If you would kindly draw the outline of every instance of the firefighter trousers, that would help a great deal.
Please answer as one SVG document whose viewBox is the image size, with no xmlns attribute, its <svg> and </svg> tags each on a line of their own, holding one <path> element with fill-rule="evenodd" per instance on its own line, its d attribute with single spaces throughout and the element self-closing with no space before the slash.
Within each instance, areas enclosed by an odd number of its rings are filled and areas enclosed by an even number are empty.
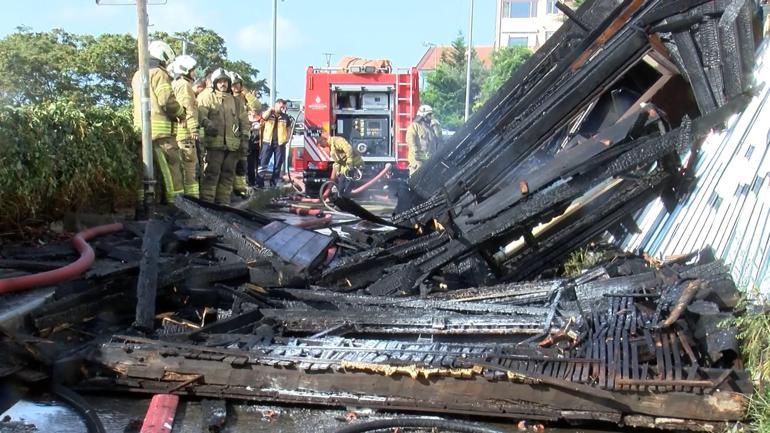
<svg viewBox="0 0 770 433">
<path fill-rule="evenodd" d="M 184 191 L 185 194 L 195 197 L 199 197 L 199 184 L 197 172 L 199 168 L 199 162 L 196 145 L 193 140 L 183 140 L 178 143 L 178 145 L 182 161 L 182 168 Z"/>
<path fill-rule="evenodd" d="M 248 145 L 244 145 L 238 152 L 239 154 L 239 158 L 236 164 L 235 172 L 234 189 L 235 193 L 243 193 L 247 191 L 247 181 L 246 177 L 247 171 Z"/>
<path fill-rule="evenodd" d="M 240 151 L 231 151 L 224 149 L 207 149 L 206 158 L 206 166 L 200 188 L 200 197 L 203 201 L 226 205 L 230 205 L 235 173 L 235 167 L 240 157 Z"/>
<path fill-rule="evenodd" d="M 155 161 L 161 175 L 165 199 L 167 203 L 172 203 L 176 195 L 182 194 L 184 190 L 182 170 L 182 162 L 179 150 L 175 138 L 171 137 L 159 138 L 153 140 L 153 148 L 155 157 Z"/>
</svg>

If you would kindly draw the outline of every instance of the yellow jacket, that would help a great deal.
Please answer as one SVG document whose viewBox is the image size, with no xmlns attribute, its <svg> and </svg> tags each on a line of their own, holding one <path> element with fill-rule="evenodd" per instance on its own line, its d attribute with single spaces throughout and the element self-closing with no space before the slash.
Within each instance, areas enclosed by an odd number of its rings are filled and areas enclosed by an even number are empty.
<svg viewBox="0 0 770 433">
<path fill-rule="evenodd" d="M 248 139 L 250 132 L 250 125 L 245 108 L 229 92 L 221 92 L 217 90 L 207 89 L 199 94 L 197 100 L 201 126 L 207 131 L 204 141 L 206 147 L 210 149 L 224 149 L 232 151 L 238 150 Z M 213 129 L 217 133 L 214 135 L 209 134 Z"/>
<path fill-rule="evenodd" d="M 330 154 L 334 161 L 333 167 L 337 174 L 347 175 L 352 168 L 363 168 L 364 162 L 360 154 L 345 138 L 335 136 L 328 139 L 330 150 Z"/>
<path fill-rule="evenodd" d="M 175 132 L 176 119 L 183 116 L 184 110 L 175 97 L 171 84 L 171 78 L 165 70 L 160 67 L 154 67 L 149 70 L 150 88 L 150 104 L 152 139 L 172 137 Z M 132 78 L 133 108 L 134 125 L 138 131 L 142 126 L 141 117 L 141 78 L 138 70 Z"/>
<path fill-rule="evenodd" d="M 198 132 L 199 126 L 198 116 L 199 116 L 197 105 L 196 97 L 190 80 L 184 76 L 180 76 L 172 82 L 172 87 L 177 100 L 185 110 L 185 115 L 183 120 L 179 124 L 176 135 L 177 141 L 182 141 L 191 140 L 193 132 Z"/>
<path fill-rule="evenodd" d="M 274 128 L 277 128 L 277 137 L 278 145 L 286 144 L 289 140 L 290 117 L 285 113 L 274 113 L 274 109 L 269 109 L 263 113 L 262 117 L 264 120 L 262 128 L 262 143 L 271 144 Z"/>
</svg>

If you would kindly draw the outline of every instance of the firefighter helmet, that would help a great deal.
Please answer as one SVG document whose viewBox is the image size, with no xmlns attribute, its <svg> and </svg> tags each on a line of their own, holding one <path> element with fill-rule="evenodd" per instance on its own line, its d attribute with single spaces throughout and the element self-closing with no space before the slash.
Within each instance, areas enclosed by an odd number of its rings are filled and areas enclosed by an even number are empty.
<svg viewBox="0 0 770 433">
<path fill-rule="evenodd" d="M 242 76 L 236 72 L 232 71 L 228 71 L 228 75 L 230 78 L 232 84 L 241 83 L 242 85 L 243 81 Z"/>
<path fill-rule="evenodd" d="M 225 78 L 230 86 L 232 82 L 230 77 L 227 73 L 223 68 L 218 68 L 212 72 L 211 77 L 211 82 L 212 88 L 216 89 L 216 82 Z"/>
<path fill-rule="evenodd" d="M 172 74 L 180 76 L 183 75 L 187 75 L 195 68 L 197 64 L 196 60 L 192 57 L 188 55 L 180 55 L 174 59 L 171 65 L 171 70 Z"/>
<path fill-rule="evenodd" d="M 171 63 L 175 59 L 175 54 L 172 48 L 166 43 L 162 41 L 152 41 L 149 45 L 148 49 L 150 57 L 160 61 L 167 65 Z"/>
<path fill-rule="evenodd" d="M 431 106 L 427 105 L 422 105 L 418 108 L 417 115 L 418 116 L 426 116 L 432 114 L 433 111 Z"/>
</svg>

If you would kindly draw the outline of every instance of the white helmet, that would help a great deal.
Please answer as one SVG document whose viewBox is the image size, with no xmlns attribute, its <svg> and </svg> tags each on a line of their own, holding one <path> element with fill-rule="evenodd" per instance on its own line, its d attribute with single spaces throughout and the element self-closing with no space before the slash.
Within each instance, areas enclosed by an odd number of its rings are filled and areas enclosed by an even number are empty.
<svg viewBox="0 0 770 433">
<path fill-rule="evenodd" d="M 197 64 L 196 60 L 192 57 L 188 55 L 181 55 L 176 57 L 170 66 L 171 73 L 177 76 L 187 75 L 195 68 Z"/>
<path fill-rule="evenodd" d="M 422 105 L 418 108 L 417 115 L 418 116 L 428 116 L 426 115 L 432 114 L 433 111 L 431 106 L 427 105 Z"/>
<path fill-rule="evenodd" d="M 149 45 L 149 49 L 148 49 L 150 57 L 151 57 L 160 61 L 167 65 L 171 63 L 175 57 L 175 54 L 172 48 L 166 43 L 162 41 L 152 41 Z"/>
<path fill-rule="evenodd" d="M 210 79 L 212 88 L 216 89 L 216 82 L 222 79 L 226 79 L 228 81 L 228 85 L 232 85 L 232 81 L 226 70 L 222 68 L 218 68 L 212 72 Z"/>
<path fill-rule="evenodd" d="M 239 83 L 243 83 L 243 79 L 242 79 L 241 75 L 236 72 L 232 71 L 227 72 L 227 73 L 231 80 L 231 83 L 234 84 Z"/>
</svg>

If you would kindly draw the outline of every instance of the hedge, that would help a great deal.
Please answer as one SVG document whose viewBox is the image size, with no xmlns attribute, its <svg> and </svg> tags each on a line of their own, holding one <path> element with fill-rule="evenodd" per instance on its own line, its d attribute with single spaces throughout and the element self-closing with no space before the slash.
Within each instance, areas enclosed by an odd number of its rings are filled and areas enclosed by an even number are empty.
<svg viewBox="0 0 770 433">
<path fill-rule="evenodd" d="M 16 107 L 10 106 L 0 107 L 0 226 L 5 229 L 45 222 L 61 218 L 65 212 L 82 209 L 103 210 L 133 203 L 138 155 L 137 141 L 129 110 L 98 106 L 84 108 L 63 100 L 49 103 Z"/>
</svg>

